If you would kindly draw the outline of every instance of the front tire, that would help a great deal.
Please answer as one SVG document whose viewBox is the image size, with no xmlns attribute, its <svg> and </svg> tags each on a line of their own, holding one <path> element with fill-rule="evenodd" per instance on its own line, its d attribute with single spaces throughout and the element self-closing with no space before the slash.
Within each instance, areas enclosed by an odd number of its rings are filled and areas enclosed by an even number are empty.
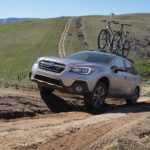
<svg viewBox="0 0 150 150">
<path fill-rule="evenodd" d="M 136 89 L 135 89 L 133 94 L 130 98 L 126 99 L 126 103 L 129 105 L 133 105 L 137 103 L 137 99 L 139 98 L 139 88 L 137 86 Z"/>
<path fill-rule="evenodd" d="M 86 94 L 84 97 L 84 103 L 87 109 L 87 110 L 94 109 L 98 110 L 99 109 L 103 106 L 107 93 L 107 89 L 105 84 L 103 82 L 99 82 L 96 86 L 93 92 L 89 94 Z"/>
<path fill-rule="evenodd" d="M 39 86 L 40 94 L 42 99 L 47 103 L 49 101 L 53 91 L 54 91 L 54 90 L 43 87 Z"/>
</svg>

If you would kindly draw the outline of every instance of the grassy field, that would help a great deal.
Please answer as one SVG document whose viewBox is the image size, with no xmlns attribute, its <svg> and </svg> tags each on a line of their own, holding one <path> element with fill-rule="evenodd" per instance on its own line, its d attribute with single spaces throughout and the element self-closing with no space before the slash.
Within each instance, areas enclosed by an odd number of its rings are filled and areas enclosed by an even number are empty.
<svg viewBox="0 0 150 150">
<path fill-rule="evenodd" d="M 58 55 L 58 46 L 59 40 L 66 22 L 68 18 L 57 18 L 55 19 L 36 20 L 30 21 L 26 21 L 11 23 L 0 24 L 0 74 L 0 78 L 1 82 L 10 81 L 14 80 L 16 82 L 19 74 L 23 72 L 29 72 L 33 63 L 38 57 L 46 55 Z M 28 79 L 26 79 L 21 82 L 23 82 L 28 83 Z"/>
<path fill-rule="evenodd" d="M 108 16 L 86 16 L 82 17 L 83 22 L 84 26 L 84 29 L 86 33 L 87 38 L 87 42 L 89 46 L 89 49 L 97 49 L 97 38 L 100 31 L 104 28 L 105 28 L 106 24 L 101 22 L 101 20 L 106 19 L 112 19 L 118 21 L 122 23 L 127 23 L 132 24 L 132 27 L 126 27 L 124 28 L 130 32 L 131 48 L 130 59 L 134 60 L 136 66 L 143 77 L 150 78 L 150 60 L 146 61 L 145 54 L 149 51 L 149 55 L 150 53 L 150 14 L 130 14 L 128 15 L 121 15 L 113 16 L 113 18 L 111 18 Z M 73 24 L 71 29 L 70 27 L 70 33 L 72 33 L 74 37 L 72 41 L 68 34 L 68 40 L 70 40 L 70 42 L 73 46 L 74 41 L 80 40 L 78 38 L 76 33 L 72 31 L 75 31 L 75 24 L 73 27 Z M 112 28 L 115 30 L 119 30 L 121 26 L 117 25 L 113 26 L 112 24 Z M 78 47 L 79 50 L 84 48 L 80 45 L 79 46 L 81 47 Z M 138 55 L 140 54 L 138 53 L 143 53 L 144 55 Z M 147 43 L 147 39 L 149 43 L 148 45 Z M 139 42 L 134 42 L 137 41 Z M 136 46 L 136 50 L 135 48 Z"/>
<path fill-rule="evenodd" d="M 25 21 L 10 23 L 1 23 L 0 26 L 0 85 L 8 83 L 16 84 L 16 86 L 21 85 L 25 85 L 25 84 L 29 85 L 32 83 L 26 78 L 21 81 L 18 81 L 18 75 L 23 72 L 25 77 L 26 77 L 33 63 L 38 57 L 46 55 L 53 55 L 58 56 L 58 44 L 63 30 L 66 22 L 69 18 L 61 17 L 62 18 L 49 19 L 35 20 Z M 123 15 L 115 16 L 112 18 L 120 22 L 126 22 L 131 24 L 134 26 L 127 28 L 130 32 L 130 37 L 141 41 L 146 39 L 150 40 L 150 14 L 134 14 L 130 15 Z M 109 19 L 109 16 L 83 16 L 81 20 L 82 20 L 81 25 L 81 31 L 85 36 L 87 44 L 88 42 L 89 49 L 97 49 L 97 38 L 99 33 L 101 29 L 105 27 L 105 23 L 101 23 L 101 19 Z M 77 19 L 80 17 L 74 17 L 69 30 L 65 43 L 65 47 L 68 54 L 81 50 L 85 49 L 84 45 L 81 42 L 77 32 Z M 134 60 L 137 67 L 143 76 L 150 74 L 150 64 L 146 63 L 144 57 L 139 57 L 134 55 L 137 54 L 133 51 L 130 56 Z M 138 46 L 141 51 L 150 50 L 150 46 L 148 46 L 144 49 L 142 46 Z M 113 26 L 113 28 L 118 29 L 120 26 Z"/>
</svg>

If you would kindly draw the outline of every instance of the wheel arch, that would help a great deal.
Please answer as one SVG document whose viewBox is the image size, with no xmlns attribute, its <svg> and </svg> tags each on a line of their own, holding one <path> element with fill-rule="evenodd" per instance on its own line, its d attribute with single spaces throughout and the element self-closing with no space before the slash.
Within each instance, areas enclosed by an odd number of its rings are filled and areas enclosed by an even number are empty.
<svg viewBox="0 0 150 150">
<path fill-rule="evenodd" d="M 97 84 L 100 82 L 104 83 L 106 85 L 107 91 L 107 95 L 109 90 L 110 85 L 110 81 L 109 81 L 108 77 L 104 77 L 106 76 L 102 77 L 98 80 Z"/>
</svg>

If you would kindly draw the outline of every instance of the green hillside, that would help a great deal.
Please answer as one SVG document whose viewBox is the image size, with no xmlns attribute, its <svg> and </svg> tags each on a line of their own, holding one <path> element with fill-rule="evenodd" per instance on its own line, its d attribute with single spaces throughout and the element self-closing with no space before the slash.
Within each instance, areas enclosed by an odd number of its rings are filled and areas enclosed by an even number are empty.
<svg viewBox="0 0 150 150">
<path fill-rule="evenodd" d="M 40 56 L 49 55 L 53 55 L 58 56 L 58 44 L 65 25 L 68 19 L 69 18 L 61 17 L 62 18 L 48 19 L 36 20 L 24 21 L 12 23 L 1 23 L 0 26 L 0 82 L 1 86 L 9 84 L 17 86 L 27 86 L 33 84 L 26 78 L 18 82 L 18 77 L 22 72 L 25 77 L 30 70 L 34 61 Z M 145 62 L 145 56 L 150 50 L 150 14 L 130 14 L 128 15 L 123 15 L 113 16 L 113 20 L 114 19 L 120 22 L 124 22 L 132 24 L 134 26 L 127 28 L 130 32 L 130 36 L 132 41 L 132 46 L 133 48 L 130 57 L 135 60 L 137 66 L 143 76 L 149 77 L 150 71 L 150 64 L 147 62 Z M 105 27 L 105 23 L 101 23 L 101 19 L 110 19 L 106 16 L 84 16 L 82 17 L 74 17 L 74 18 L 70 26 L 68 34 L 65 43 L 65 47 L 68 54 L 81 50 L 86 49 L 97 49 L 97 38 L 99 33 L 101 29 Z M 120 26 L 112 26 L 117 30 Z M 138 53 L 142 51 L 142 54 Z"/>
<path fill-rule="evenodd" d="M 29 72 L 33 63 L 39 56 L 48 55 L 58 55 L 58 46 L 59 40 L 66 22 L 68 18 L 58 18 L 54 19 L 36 20 L 30 21 L 26 21 L 11 23 L 1 23 L 0 26 L 0 81 L 3 82 L 13 82 L 12 80 L 18 84 L 17 79 L 18 81 L 18 75 L 22 73 L 23 72 Z M 28 79 L 26 79 L 21 82 L 23 82 L 28 83 Z"/>
<path fill-rule="evenodd" d="M 131 52 L 129 57 L 133 60 L 134 60 L 137 67 L 143 77 L 150 78 L 150 14 L 129 14 L 127 15 L 120 15 L 114 16 L 111 18 L 107 16 L 86 16 L 82 17 L 80 22 L 81 24 L 81 29 L 80 27 L 81 33 L 82 31 L 85 36 L 86 40 L 86 43 L 88 43 L 88 49 L 97 49 L 97 38 L 99 33 L 106 25 L 106 24 L 101 22 L 102 19 L 110 19 L 118 21 L 121 23 L 127 23 L 132 24 L 132 27 L 125 27 L 126 30 L 130 32 L 129 36 L 131 43 Z M 70 29 L 69 33 L 70 33 L 67 38 L 68 40 L 66 46 L 71 47 L 71 45 L 76 45 L 76 41 L 78 40 L 80 44 L 80 47 L 78 47 L 78 50 L 86 49 L 86 46 L 84 47 L 80 40 L 79 36 L 78 36 L 76 28 L 77 28 L 75 24 L 78 22 L 75 22 Z M 115 30 L 119 30 L 121 26 L 117 25 L 111 26 Z M 76 19 L 76 17 L 74 21 L 78 20 Z M 76 40 L 71 40 L 72 38 Z"/>
</svg>

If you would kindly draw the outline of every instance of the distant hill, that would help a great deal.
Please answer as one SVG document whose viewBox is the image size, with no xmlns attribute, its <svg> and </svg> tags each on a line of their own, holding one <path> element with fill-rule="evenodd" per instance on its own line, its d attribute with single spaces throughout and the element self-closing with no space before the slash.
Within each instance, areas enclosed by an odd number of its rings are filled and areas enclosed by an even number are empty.
<svg viewBox="0 0 150 150">
<path fill-rule="evenodd" d="M 0 22 L 4 22 L 2 23 L 9 22 L 14 22 L 19 21 L 30 20 L 34 20 L 38 18 L 2 18 L 4 19 L 0 19 Z"/>
</svg>

